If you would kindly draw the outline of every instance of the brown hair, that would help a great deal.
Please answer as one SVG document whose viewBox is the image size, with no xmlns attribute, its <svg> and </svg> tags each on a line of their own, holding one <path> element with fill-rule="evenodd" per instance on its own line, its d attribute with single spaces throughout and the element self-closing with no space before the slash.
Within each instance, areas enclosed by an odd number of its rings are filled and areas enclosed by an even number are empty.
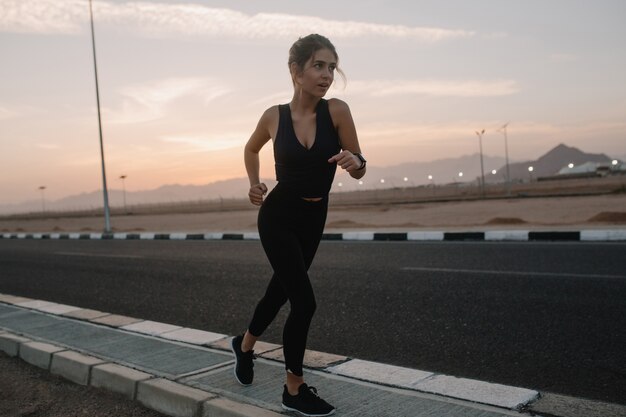
<svg viewBox="0 0 626 417">
<path fill-rule="evenodd" d="M 334 46 L 328 38 L 318 34 L 312 34 L 298 39 L 290 48 L 289 53 L 288 65 L 291 69 L 291 64 L 295 63 L 301 71 L 303 70 L 306 63 L 313 56 L 316 51 L 323 49 L 327 49 L 331 51 L 335 57 L 338 65 L 339 58 Z M 337 71 L 345 82 L 345 75 L 341 69 L 337 65 Z"/>
</svg>

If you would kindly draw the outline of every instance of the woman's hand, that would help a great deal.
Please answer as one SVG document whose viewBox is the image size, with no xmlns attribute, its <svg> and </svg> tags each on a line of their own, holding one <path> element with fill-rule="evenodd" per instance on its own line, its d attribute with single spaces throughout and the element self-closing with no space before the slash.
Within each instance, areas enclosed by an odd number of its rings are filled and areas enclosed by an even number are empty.
<svg viewBox="0 0 626 417">
<path fill-rule="evenodd" d="M 338 154 L 332 157 L 327 161 L 330 163 L 336 162 L 341 168 L 345 170 L 349 173 L 359 170 L 362 166 L 362 161 L 351 152 L 347 150 L 344 150 Z"/>
<path fill-rule="evenodd" d="M 263 196 L 267 193 L 268 189 L 264 183 L 260 183 L 250 187 L 249 194 L 249 198 L 252 204 L 259 206 L 263 204 Z"/>
</svg>

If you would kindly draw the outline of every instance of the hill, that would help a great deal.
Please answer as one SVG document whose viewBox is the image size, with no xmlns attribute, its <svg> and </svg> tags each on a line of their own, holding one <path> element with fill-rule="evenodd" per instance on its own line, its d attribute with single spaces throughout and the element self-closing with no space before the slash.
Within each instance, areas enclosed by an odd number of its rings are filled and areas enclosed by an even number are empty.
<svg viewBox="0 0 626 417">
<path fill-rule="evenodd" d="M 454 182 L 475 182 L 480 176 L 480 154 L 475 154 L 454 158 L 450 158 L 427 162 L 415 162 L 383 167 L 368 164 L 368 172 L 361 185 L 341 170 L 338 171 L 332 192 L 350 191 L 360 189 L 379 189 L 399 187 L 416 186 L 433 183 L 438 185 Z M 190 185 L 170 184 L 151 190 L 126 192 L 126 201 L 129 206 L 150 203 L 164 203 L 241 198 L 245 198 L 248 190 L 248 178 L 236 178 L 202 185 Z M 577 165 L 587 162 L 609 163 L 611 159 L 604 154 L 585 153 L 579 149 L 560 144 L 536 160 L 510 163 L 511 181 L 525 181 L 529 179 L 528 167 L 533 166 L 533 178 L 555 175 L 559 170 L 570 163 Z M 70 196 L 54 201 L 46 201 L 46 211 L 56 211 L 81 210 L 102 207 L 102 192 L 98 190 L 93 192 Z M 484 155 L 485 182 L 504 182 L 506 177 L 505 159 L 501 157 Z M 41 200 L 32 200 L 17 204 L 0 205 L 0 214 L 9 214 L 42 211 Z M 124 203 L 124 191 L 117 189 L 109 189 L 109 200 L 112 207 L 122 207 Z M 276 182 L 272 179 L 262 179 L 271 189 Z M 490 172 L 498 167 L 495 175 Z"/>
</svg>

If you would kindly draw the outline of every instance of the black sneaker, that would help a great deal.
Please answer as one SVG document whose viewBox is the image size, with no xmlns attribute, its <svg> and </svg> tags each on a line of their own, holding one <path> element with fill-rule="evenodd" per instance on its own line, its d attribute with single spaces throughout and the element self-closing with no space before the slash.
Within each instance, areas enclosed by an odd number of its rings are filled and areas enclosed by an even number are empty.
<svg viewBox="0 0 626 417">
<path fill-rule="evenodd" d="M 240 335 L 233 338 L 231 342 L 231 349 L 235 356 L 236 361 L 234 369 L 234 373 L 237 380 L 241 385 L 247 386 L 252 384 L 254 375 L 253 368 L 253 360 L 256 359 L 253 350 L 246 352 L 242 352 L 241 347 L 244 336 Z"/>
<path fill-rule="evenodd" d="M 294 396 L 290 395 L 286 386 L 284 388 L 282 406 L 285 410 L 298 412 L 302 415 L 309 417 L 319 417 L 332 415 L 336 409 L 318 396 L 316 388 L 307 386 L 307 384 L 300 385 L 298 395 Z"/>
</svg>

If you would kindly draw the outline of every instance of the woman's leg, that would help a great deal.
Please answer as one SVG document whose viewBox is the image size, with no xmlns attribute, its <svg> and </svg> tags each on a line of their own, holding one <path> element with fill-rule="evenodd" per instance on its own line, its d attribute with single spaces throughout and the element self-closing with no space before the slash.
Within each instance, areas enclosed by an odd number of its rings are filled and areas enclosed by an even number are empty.
<svg viewBox="0 0 626 417">
<path fill-rule="evenodd" d="M 275 273 L 267 287 L 265 295 L 258 303 L 250 323 L 243 339 L 242 348 L 244 352 L 252 350 L 256 341 L 264 332 L 274 319 L 282 307 L 286 302 L 288 297 Z"/>
</svg>

